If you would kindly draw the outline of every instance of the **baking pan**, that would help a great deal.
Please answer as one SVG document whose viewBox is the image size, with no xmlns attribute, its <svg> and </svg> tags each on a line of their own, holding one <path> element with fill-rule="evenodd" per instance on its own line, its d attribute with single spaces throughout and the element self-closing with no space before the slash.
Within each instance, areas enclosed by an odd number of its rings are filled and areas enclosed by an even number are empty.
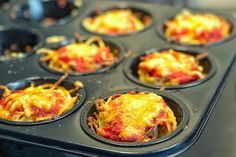
<svg viewBox="0 0 236 157">
<path fill-rule="evenodd" d="M 235 42 L 234 33 L 225 41 L 209 46 L 186 46 L 168 42 L 160 35 L 159 28 L 163 25 L 163 21 L 172 17 L 184 9 L 179 7 L 163 6 L 157 4 L 139 3 L 141 2 L 134 3 L 123 1 L 96 0 L 98 1 L 87 0 L 82 3 L 78 10 L 78 14 L 71 20 L 67 20 L 62 23 L 48 27 L 42 27 L 35 23 L 31 25 L 24 22 L 17 22 L 17 20 L 12 20 L 10 16 L 13 10 L 0 11 L 5 18 L 1 21 L 4 27 L 11 28 L 17 25 L 17 28 L 25 29 L 29 30 L 33 28 L 42 36 L 40 47 L 44 47 L 49 46 L 44 42 L 47 37 L 54 35 L 63 35 L 70 39 L 73 38 L 75 33 L 79 33 L 82 36 L 90 36 L 95 34 L 87 31 L 81 25 L 83 19 L 88 16 L 98 8 L 104 9 L 121 7 L 136 8 L 149 13 L 152 17 L 152 24 L 143 31 L 131 34 L 119 36 L 106 36 L 104 40 L 114 43 L 119 43 L 125 50 L 124 58 L 118 64 L 107 71 L 86 75 L 70 75 L 66 81 L 73 82 L 79 80 L 83 82 L 86 93 L 86 99 L 75 111 L 62 118 L 52 122 L 38 125 L 22 126 L 4 123 L 0 122 L 0 132 L 1 138 L 32 144 L 80 155 L 97 156 L 175 156 L 190 148 L 193 143 L 198 139 L 222 91 L 235 56 Z M 102 140 L 95 136 L 90 134 L 85 120 L 88 108 L 93 104 L 94 100 L 103 96 L 111 92 L 119 92 L 128 89 L 135 89 L 145 91 L 153 91 L 178 104 L 187 116 L 179 129 L 172 135 L 163 138 L 149 144 L 133 144 L 127 145 Z M 207 53 L 210 65 L 209 75 L 205 80 L 189 85 L 176 88 L 168 88 L 161 92 L 159 87 L 153 87 L 141 84 L 129 77 L 127 73 L 127 68 L 129 71 L 130 64 L 135 57 L 145 54 L 149 50 L 154 48 L 157 50 L 170 49 L 168 48 L 183 50 L 184 52 L 203 53 Z M 5 61 L 0 63 L 0 69 L 1 75 L 0 84 L 4 85 L 27 78 L 36 77 L 47 77 L 60 78 L 62 74 L 52 72 L 43 68 L 38 61 L 39 55 L 34 52 L 26 57 Z M 231 19 L 231 14 L 221 11 L 215 11 L 213 12 Z M 18 1 L 14 5 L 21 5 L 26 1 Z M 231 20 L 233 28 L 235 28 L 235 20 Z"/>
</svg>

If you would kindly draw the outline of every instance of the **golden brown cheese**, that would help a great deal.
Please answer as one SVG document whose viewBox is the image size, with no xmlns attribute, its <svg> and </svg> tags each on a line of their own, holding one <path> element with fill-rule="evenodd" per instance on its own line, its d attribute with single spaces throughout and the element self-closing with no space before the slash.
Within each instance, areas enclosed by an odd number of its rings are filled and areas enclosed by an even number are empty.
<svg viewBox="0 0 236 157">
<path fill-rule="evenodd" d="M 8 88 L 4 86 L 0 86 L 0 89 L 4 89 L 4 93 L 0 101 L 0 118 L 5 119 L 10 121 L 27 122 L 33 122 L 45 120 L 55 118 L 69 110 L 73 107 L 77 99 L 77 96 L 72 97 L 68 90 L 61 86 L 55 87 L 55 84 L 45 84 L 34 87 L 33 83 L 31 86 L 24 89 L 25 90 L 20 90 L 12 91 L 8 89 Z"/>
<path fill-rule="evenodd" d="M 165 35 L 169 41 L 175 41 L 184 44 L 191 44 L 195 45 L 202 44 L 207 44 L 221 41 L 222 40 L 229 36 L 231 32 L 231 25 L 227 20 L 222 17 L 213 14 L 207 13 L 192 13 L 186 10 L 183 11 L 172 19 L 166 21 L 164 26 L 165 28 Z"/>
<path fill-rule="evenodd" d="M 55 50 L 43 50 L 39 53 L 45 53 L 46 55 L 41 58 L 41 61 L 47 62 L 49 68 L 57 71 L 65 73 L 65 72 L 74 73 L 86 73 L 93 72 L 102 68 L 107 67 L 112 65 L 116 62 L 117 56 L 115 56 L 109 46 L 106 46 L 102 39 L 98 37 L 92 37 L 87 40 L 88 41 L 82 42 L 78 42 L 69 44 L 65 46 L 59 48 Z"/>
<path fill-rule="evenodd" d="M 137 142 L 144 141 L 148 141 L 155 138 L 168 134 L 172 132 L 176 129 L 177 125 L 175 116 L 173 112 L 167 105 L 162 97 L 155 94 L 156 93 L 138 92 L 130 92 L 125 94 L 110 96 L 107 100 L 99 99 L 96 101 L 96 105 L 98 112 L 95 117 L 89 117 L 88 119 L 90 127 L 95 130 L 96 133 L 101 136 L 115 141 Z M 165 133 L 161 133 L 155 137 L 154 137 L 149 133 L 155 130 L 158 126 L 162 128 L 157 131 L 162 131 Z"/>
<path fill-rule="evenodd" d="M 123 34 L 135 32 L 140 30 L 144 29 L 147 24 L 146 24 L 140 19 L 136 16 L 134 15 L 130 9 L 113 9 L 115 10 L 110 10 L 97 15 L 98 16 L 92 17 L 88 17 L 83 20 L 83 26 L 90 31 L 103 34 L 108 34 L 112 35 L 119 34 Z M 147 21 L 148 25 L 150 23 L 150 19 L 148 23 Z"/>
<path fill-rule="evenodd" d="M 184 84 L 201 79 L 202 79 L 206 76 L 203 73 L 203 68 L 195 57 L 187 54 L 185 54 L 179 51 L 173 50 L 169 49 L 171 50 L 166 50 L 159 52 L 154 52 L 150 54 L 148 54 L 142 57 L 140 62 L 138 66 L 138 70 L 139 80 L 145 83 L 153 84 L 156 85 L 167 86 Z"/>
</svg>

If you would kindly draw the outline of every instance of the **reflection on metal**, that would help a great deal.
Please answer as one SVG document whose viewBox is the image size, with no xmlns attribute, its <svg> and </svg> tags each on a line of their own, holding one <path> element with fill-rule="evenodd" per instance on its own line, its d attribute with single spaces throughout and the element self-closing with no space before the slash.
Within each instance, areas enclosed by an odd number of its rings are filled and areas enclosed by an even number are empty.
<svg viewBox="0 0 236 157">
<path fill-rule="evenodd" d="M 43 6 L 41 1 L 39 0 L 29 0 L 28 2 L 29 8 L 29 12 L 32 19 L 38 21 L 42 19 L 43 17 Z"/>
</svg>

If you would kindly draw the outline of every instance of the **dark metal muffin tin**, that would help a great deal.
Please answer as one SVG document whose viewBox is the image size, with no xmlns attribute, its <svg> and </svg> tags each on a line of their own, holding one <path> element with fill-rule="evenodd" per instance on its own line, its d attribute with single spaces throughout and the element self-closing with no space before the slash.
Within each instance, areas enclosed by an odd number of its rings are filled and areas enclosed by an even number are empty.
<svg viewBox="0 0 236 157">
<path fill-rule="evenodd" d="M 83 19 L 97 8 L 110 8 L 120 6 L 138 8 L 151 13 L 154 23 L 144 31 L 137 33 L 123 36 L 111 37 L 107 37 L 106 41 L 121 43 L 126 49 L 126 51 L 130 50 L 133 52 L 125 54 L 126 58 L 122 62 L 108 71 L 101 73 L 82 76 L 72 75 L 66 80 L 72 82 L 78 80 L 83 81 L 86 93 L 86 99 L 80 108 L 69 115 L 56 121 L 40 125 L 26 126 L 18 126 L 4 123 L 0 123 L 0 138 L 42 146 L 76 154 L 91 156 L 172 156 L 177 155 L 186 150 L 197 140 L 201 133 L 222 91 L 235 56 L 235 44 L 236 40 L 232 35 L 229 39 L 217 44 L 209 46 L 189 46 L 187 47 L 168 42 L 159 36 L 157 28 L 164 20 L 169 18 L 180 12 L 182 8 L 167 6 L 161 6 L 156 4 L 138 3 L 132 3 L 121 1 L 97 0 L 98 1 L 89 0 L 84 1 L 79 13 L 72 21 L 68 21 L 62 25 L 57 25 L 50 27 L 36 27 L 37 31 L 45 38 L 52 35 L 64 35 L 67 37 L 72 38 L 75 32 L 79 33 L 83 36 L 88 36 L 92 35 L 82 28 L 81 23 Z M 118 92 L 125 89 L 135 89 L 145 91 L 152 91 L 157 92 L 165 97 L 178 103 L 184 104 L 183 110 L 186 110 L 189 114 L 187 122 L 178 132 L 162 141 L 161 139 L 151 144 L 129 145 L 131 146 L 113 144 L 114 142 L 106 142 L 98 139 L 88 134 L 89 130 L 85 131 L 81 124 L 86 125 L 84 116 L 95 99 L 101 97 L 105 94 L 111 92 Z M 209 78 L 192 86 L 170 89 L 163 91 L 159 91 L 159 89 L 141 85 L 129 79 L 124 72 L 127 65 L 126 62 L 137 56 L 144 54 L 149 48 L 155 48 L 159 50 L 168 48 L 177 49 L 194 52 L 205 52 L 209 54 L 209 60 L 212 64 L 211 68 L 215 72 Z M 27 57 L 0 63 L 0 69 L 1 75 L 0 84 L 5 85 L 12 82 L 32 77 L 52 77 L 59 78 L 60 75 L 43 69 L 39 64 L 38 59 L 39 55 L 34 54 Z M 25 29 L 26 25 L 10 19 L 9 15 L 11 11 L 0 10 L 3 17 L 1 20 L 4 27 L 13 27 L 16 25 L 21 28 Z M 232 15 L 229 13 L 214 11 L 228 18 Z M 27 29 L 34 27 L 28 24 Z M 235 29 L 235 19 L 232 23 Z M 17 1 L 18 5 L 24 1 Z"/>
<path fill-rule="evenodd" d="M 42 0 L 42 6 L 40 6 L 36 1 L 28 0 L 27 0 L 23 2 L 23 3 L 15 5 L 11 10 L 10 16 L 15 22 L 19 22 L 27 24 L 36 26 L 47 27 L 60 24 L 63 24 L 74 18 L 74 17 L 78 15 L 79 9 L 80 6 L 77 6 L 78 3 L 75 2 L 79 0 L 72 1 L 74 0 L 70 0 L 65 4 L 60 5 L 60 1 L 54 0 Z M 44 20 L 47 18 L 51 18 L 49 19 L 56 20 L 47 24 Z M 42 12 L 40 12 L 41 10 L 42 8 Z"/>
</svg>

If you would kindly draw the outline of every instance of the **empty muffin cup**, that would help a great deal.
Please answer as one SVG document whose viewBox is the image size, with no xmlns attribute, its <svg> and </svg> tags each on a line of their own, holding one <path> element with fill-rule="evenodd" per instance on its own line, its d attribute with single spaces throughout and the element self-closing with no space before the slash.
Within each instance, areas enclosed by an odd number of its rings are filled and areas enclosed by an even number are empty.
<svg viewBox="0 0 236 157">
<path fill-rule="evenodd" d="M 74 17 L 78 15 L 79 4 L 80 6 L 81 4 L 82 0 L 77 0 L 73 1 L 71 0 L 67 1 L 47 0 L 40 1 L 36 0 L 28 0 L 22 4 L 18 6 L 19 5 L 15 5 L 12 10 L 10 15 L 13 20 L 22 22 L 37 26 L 47 27 L 59 24 L 63 24 L 70 20 Z"/>
<path fill-rule="evenodd" d="M 36 31 L 32 30 L 27 30 L 20 28 L 2 28 L 4 29 L 0 29 L 0 61 L 7 61 L 16 59 L 23 58 L 29 55 L 39 47 L 42 42 L 42 38 Z"/>
</svg>

